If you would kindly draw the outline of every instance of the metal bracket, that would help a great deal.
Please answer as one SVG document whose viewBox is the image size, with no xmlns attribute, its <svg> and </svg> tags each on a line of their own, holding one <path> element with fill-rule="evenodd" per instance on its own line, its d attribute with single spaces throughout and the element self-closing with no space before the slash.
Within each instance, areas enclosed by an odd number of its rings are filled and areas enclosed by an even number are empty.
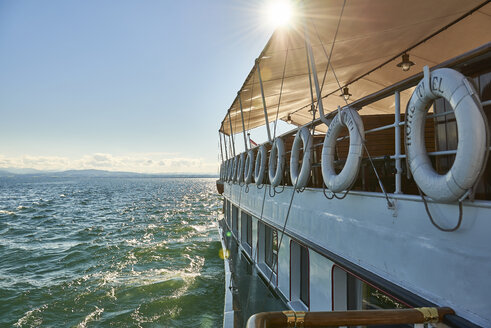
<svg viewBox="0 0 491 328">
<path fill-rule="evenodd" d="M 288 328 L 292 328 L 295 327 L 296 318 L 295 311 L 283 311 L 283 313 L 287 318 L 287 326 Z"/>
<path fill-rule="evenodd" d="M 415 308 L 415 310 L 417 310 L 422 313 L 422 314 L 424 318 L 424 323 L 437 323 L 439 320 L 439 316 L 438 311 L 436 308 L 428 307 L 424 307 L 420 308 Z"/>
<path fill-rule="evenodd" d="M 296 312 L 296 323 L 295 327 L 302 328 L 304 327 L 305 318 L 306 312 L 302 311 L 298 312 Z"/>
<path fill-rule="evenodd" d="M 390 203 L 387 204 L 387 208 L 392 211 L 392 215 L 393 217 L 397 217 L 398 216 L 397 205 L 397 199 L 390 198 Z"/>
</svg>

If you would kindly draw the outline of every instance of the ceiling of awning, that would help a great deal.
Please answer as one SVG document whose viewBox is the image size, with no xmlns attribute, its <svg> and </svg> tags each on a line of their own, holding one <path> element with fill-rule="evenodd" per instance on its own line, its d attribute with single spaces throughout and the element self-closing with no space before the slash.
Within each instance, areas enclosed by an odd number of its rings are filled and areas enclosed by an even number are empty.
<svg viewBox="0 0 491 328">
<path fill-rule="evenodd" d="M 302 16 L 292 28 L 277 29 L 258 58 L 269 122 L 277 118 L 286 121 L 289 114 L 294 125 L 305 125 L 313 119 L 310 111 L 311 99 L 307 54 L 305 45 L 304 26 L 312 47 L 319 83 L 322 84 L 332 47 L 331 67 L 328 71 L 322 89 L 323 105 L 326 113 L 346 104 L 341 94 L 340 86 L 348 85 L 351 95 L 350 102 L 367 96 L 421 71 L 424 65 L 433 66 L 491 41 L 491 5 L 488 1 L 476 0 L 349 0 L 307 0 L 303 2 Z M 254 65 L 240 90 L 245 129 L 249 130 L 264 125 L 265 121 L 258 71 Z M 230 117 L 233 134 L 243 132 L 239 100 L 235 98 L 221 124 L 220 131 L 230 135 Z M 384 99 L 362 109 L 363 115 L 394 113 L 393 99 Z M 399 55 L 407 50 L 414 65 L 407 73 L 395 65 L 401 61 Z M 418 43 L 479 6 L 477 10 L 418 46 Z M 411 89 L 401 93 L 401 104 L 403 109 L 411 94 Z M 365 74 L 396 56 L 394 60 L 365 76 Z M 339 29 L 333 46 L 333 41 L 339 21 Z M 314 89 L 314 103 L 316 98 Z"/>
</svg>

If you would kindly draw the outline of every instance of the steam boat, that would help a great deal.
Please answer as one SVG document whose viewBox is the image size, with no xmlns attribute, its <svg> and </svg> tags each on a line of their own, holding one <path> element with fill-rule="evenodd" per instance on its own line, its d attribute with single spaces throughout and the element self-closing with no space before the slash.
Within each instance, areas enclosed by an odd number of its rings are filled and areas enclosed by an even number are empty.
<svg viewBox="0 0 491 328">
<path fill-rule="evenodd" d="M 259 55 L 220 125 L 221 165 L 217 187 L 223 198 L 223 215 L 219 221 L 226 272 L 224 327 L 296 327 L 396 325 L 410 326 L 491 327 L 491 168 L 489 163 L 491 102 L 491 5 L 489 1 L 465 0 L 368 1 L 364 0 L 307 0 L 296 4 L 295 20 L 288 26 L 277 29 Z"/>
</svg>

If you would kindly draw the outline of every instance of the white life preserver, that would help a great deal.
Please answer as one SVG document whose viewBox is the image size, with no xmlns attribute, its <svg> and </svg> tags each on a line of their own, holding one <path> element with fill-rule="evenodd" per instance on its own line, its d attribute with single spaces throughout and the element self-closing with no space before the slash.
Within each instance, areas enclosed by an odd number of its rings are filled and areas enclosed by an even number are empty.
<svg viewBox="0 0 491 328">
<path fill-rule="evenodd" d="M 312 152 L 312 137 L 307 127 L 302 127 L 297 133 L 294 140 L 291 152 L 290 165 L 290 174 L 293 185 L 298 189 L 304 188 L 307 184 L 310 177 L 311 170 Z M 299 173 L 299 159 L 300 145 L 301 141 L 303 145 L 303 158 L 301 168 Z"/>
<path fill-rule="evenodd" d="M 245 155 L 245 153 L 241 153 L 239 156 L 239 159 L 237 173 L 236 181 L 240 184 L 242 181 L 243 183 L 244 173 Z"/>
<path fill-rule="evenodd" d="M 351 187 L 357 177 L 362 158 L 364 137 L 365 136 L 363 122 L 357 111 L 348 107 L 336 115 L 330 124 L 323 143 L 321 164 L 323 180 L 327 188 L 333 192 L 340 192 Z M 348 156 L 341 172 L 336 174 L 334 167 L 335 148 L 338 136 L 343 127 L 347 127 L 349 132 L 349 137 L 350 143 Z"/>
<path fill-rule="evenodd" d="M 406 109 L 406 124 L 405 133 L 407 158 L 412 175 L 419 188 L 427 195 L 436 201 L 449 202 L 458 200 L 475 184 L 485 164 L 486 157 L 487 135 L 486 123 L 483 116 L 482 106 L 479 100 L 478 95 L 474 88 L 464 75 L 454 70 L 446 68 L 438 69 L 430 73 L 429 68 L 424 67 L 425 76 L 419 83 L 413 93 Z M 426 150 L 424 136 L 424 129 L 427 112 L 434 100 L 441 97 L 448 101 L 454 112 L 458 129 L 458 142 L 457 151 L 453 165 L 447 173 L 443 175 L 438 174 L 433 167 Z"/>
<path fill-rule="evenodd" d="M 281 183 L 284 170 L 284 158 L 285 152 L 283 140 L 280 138 L 276 138 L 274 142 L 270 153 L 269 162 L 269 168 L 268 173 L 271 186 L 276 187 Z"/>
<path fill-rule="evenodd" d="M 263 145 L 261 145 L 258 150 L 255 162 L 254 178 L 255 182 L 257 185 L 261 185 L 263 183 L 266 166 L 267 154 L 266 147 Z"/>
<path fill-rule="evenodd" d="M 244 181 L 246 184 L 250 184 L 252 181 L 253 174 L 254 170 L 253 171 L 254 161 L 254 152 L 253 150 L 249 150 L 247 154 L 247 157 L 245 162 L 244 177 Z"/>
</svg>

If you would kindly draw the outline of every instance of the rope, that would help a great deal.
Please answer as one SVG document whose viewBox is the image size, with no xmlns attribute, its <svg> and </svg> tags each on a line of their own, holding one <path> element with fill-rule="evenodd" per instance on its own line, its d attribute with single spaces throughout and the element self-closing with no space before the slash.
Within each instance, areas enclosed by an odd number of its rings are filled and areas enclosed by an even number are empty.
<svg viewBox="0 0 491 328">
<path fill-rule="evenodd" d="M 428 206 L 427 201 L 419 187 L 418 186 L 418 191 L 423 201 L 425 208 L 427 214 L 432 224 L 439 230 L 445 232 L 453 232 L 457 230 L 458 230 L 461 225 L 463 216 L 463 206 L 462 201 L 458 201 L 459 207 L 459 216 L 457 224 L 452 228 L 444 228 L 437 224 L 434 220 L 429 210 Z"/>
<path fill-rule="evenodd" d="M 299 192 L 303 192 L 304 188 L 300 191 L 297 191 L 297 189 L 298 177 L 293 187 L 292 192 L 292 196 L 291 196 L 284 224 L 282 229 L 281 234 L 280 240 L 278 244 L 278 252 L 275 263 L 273 265 L 267 286 L 269 286 L 271 282 L 275 267 L 278 269 L 279 252 L 280 252 L 282 242 L 286 228 L 290 213 L 294 197 L 296 191 Z M 316 109 L 314 106 L 312 116 L 313 114 L 312 124 L 315 119 Z M 312 88 L 312 83 L 310 83 L 311 93 L 311 95 L 313 91 Z M 314 135 L 315 127 L 313 127 L 312 132 L 312 136 Z M 313 148 L 314 143 L 313 141 L 311 147 Z M 286 59 L 285 61 L 285 67 L 286 65 Z M 309 72 L 310 70 L 310 64 L 309 66 Z M 284 190 L 284 186 L 283 185 L 283 189 L 282 192 Z M 281 96 L 281 91 L 280 93 L 280 98 Z M 313 102 L 313 98 L 312 96 L 312 100 Z M 261 215 L 262 217 L 262 212 Z M 278 285 L 278 280 L 277 283 Z"/>
<path fill-rule="evenodd" d="M 288 50 L 289 45 L 288 43 L 285 55 L 285 60 L 283 70 L 281 83 L 280 87 L 280 91 L 278 103 L 275 120 L 274 131 L 273 136 L 273 140 L 275 139 L 276 135 L 276 131 L 278 119 L 279 112 L 281 101 L 285 75 L 286 69 L 287 58 L 289 49 Z"/>
<path fill-rule="evenodd" d="M 273 139 L 271 140 L 275 140 L 276 136 L 276 131 L 278 120 L 279 111 L 281 102 L 284 79 L 286 70 L 286 66 L 288 53 L 288 44 L 286 49 L 284 65 L 283 69 L 282 78 L 278 103 L 275 120 L 274 127 Z M 278 193 L 284 192 L 282 191 L 277 193 L 275 189 L 273 189 L 273 194 L 271 194 L 271 186 L 268 193 L 270 197 L 273 197 Z M 280 167 L 275 168 L 278 170 L 279 168 Z"/>
<path fill-rule="evenodd" d="M 324 182 L 323 183 L 323 193 L 325 197 L 326 198 L 330 200 L 334 199 L 335 198 L 341 200 L 345 198 L 348 194 L 352 187 L 353 186 L 350 186 L 343 196 L 337 196 L 335 192 L 328 190 L 330 191 L 332 195 L 331 197 L 327 196 L 326 191 L 326 186 Z"/>
<path fill-rule="evenodd" d="M 289 217 L 290 212 L 294 197 L 296 188 L 296 183 L 294 187 L 292 190 L 292 196 L 291 196 L 288 208 L 287 213 L 283 227 L 281 232 L 281 236 L 280 240 L 278 244 L 278 254 L 276 258 L 276 260 L 273 264 L 273 268 L 272 268 L 270 276 L 268 280 L 267 286 L 269 286 L 271 282 L 275 268 L 275 266 L 277 270 L 278 266 L 278 259 L 284 234 Z"/>
<path fill-rule="evenodd" d="M 378 181 L 380 187 L 385 196 L 387 203 L 388 207 L 392 207 L 393 205 L 389 198 L 378 173 L 376 169 L 373 161 L 368 150 L 365 142 L 363 142 L 364 149 L 367 154 L 370 163 Z M 328 57 L 324 44 L 320 38 L 318 31 L 314 23 L 313 24 L 318 37 L 321 43 L 324 53 L 328 58 L 328 63 L 326 67 L 326 74 L 328 68 L 330 66 L 337 83 L 341 89 L 341 85 L 337 76 L 335 72 L 334 68 L 330 62 L 335 41 L 334 39 L 333 42 L 330 55 Z M 357 130 L 360 136 L 363 138 L 360 130 L 357 124 L 355 124 Z M 344 100 L 347 106 L 349 106 L 348 100 L 343 97 Z M 350 111 L 348 111 L 349 115 L 350 115 L 352 120 L 355 121 Z M 339 199 L 346 197 L 347 193 L 341 198 L 335 197 Z M 344 9 L 344 5 L 346 1 L 344 1 L 342 12 Z M 339 27 L 340 19 L 338 22 L 338 29 Z M 326 195 L 326 198 L 331 199 L 333 198 L 329 198 Z M 321 88 L 322 91 L 323 84 Z M 336 32 L 337 34 L 337 29 Z"/>
<path fill-rule="evenodd" d="M 337 25 L 330 52 L 329 56 L 328 57 L 323 43 L 322 40 L 319 35 L 317 28 L 315 24 L 313 24 L 317 36 L 322 46 L 323 50 L 326 55 L 328 59 L 325 72 L 323 78 L 323 80 L 321 86 L 320 94 L 322 94 L 322 92 L 324 85 L 329 66 L 332 68 L 331 61 L 333 51 L 340 25 L 342 16 L 345 8 L 346 0 L 344 0 L 343 4 L 339 18 Z M 322 101 L 322 98 L 318 101 Z"/>
<path fill-rule="evenodd" d="M 264 188 L 264 191 L 262 204 L 260 217 L 258 221 L 258 222 L 262 220 L 263 216 L 265 202 L 266 196 L 266 188 Z M 256 249 L 255 253 L 256 261 L 257 262 L 259 243 L 259 239 L 256 243 Z M 246 308 L 245 313 L 247 313 L 249 302 L 246 302 Z M 249 299 L 251 288 L 249 288 L 248 293 L 247 299 L 249 300 Z M 254 265 L 253 267 L 255 267 Z"/>
</svg>

